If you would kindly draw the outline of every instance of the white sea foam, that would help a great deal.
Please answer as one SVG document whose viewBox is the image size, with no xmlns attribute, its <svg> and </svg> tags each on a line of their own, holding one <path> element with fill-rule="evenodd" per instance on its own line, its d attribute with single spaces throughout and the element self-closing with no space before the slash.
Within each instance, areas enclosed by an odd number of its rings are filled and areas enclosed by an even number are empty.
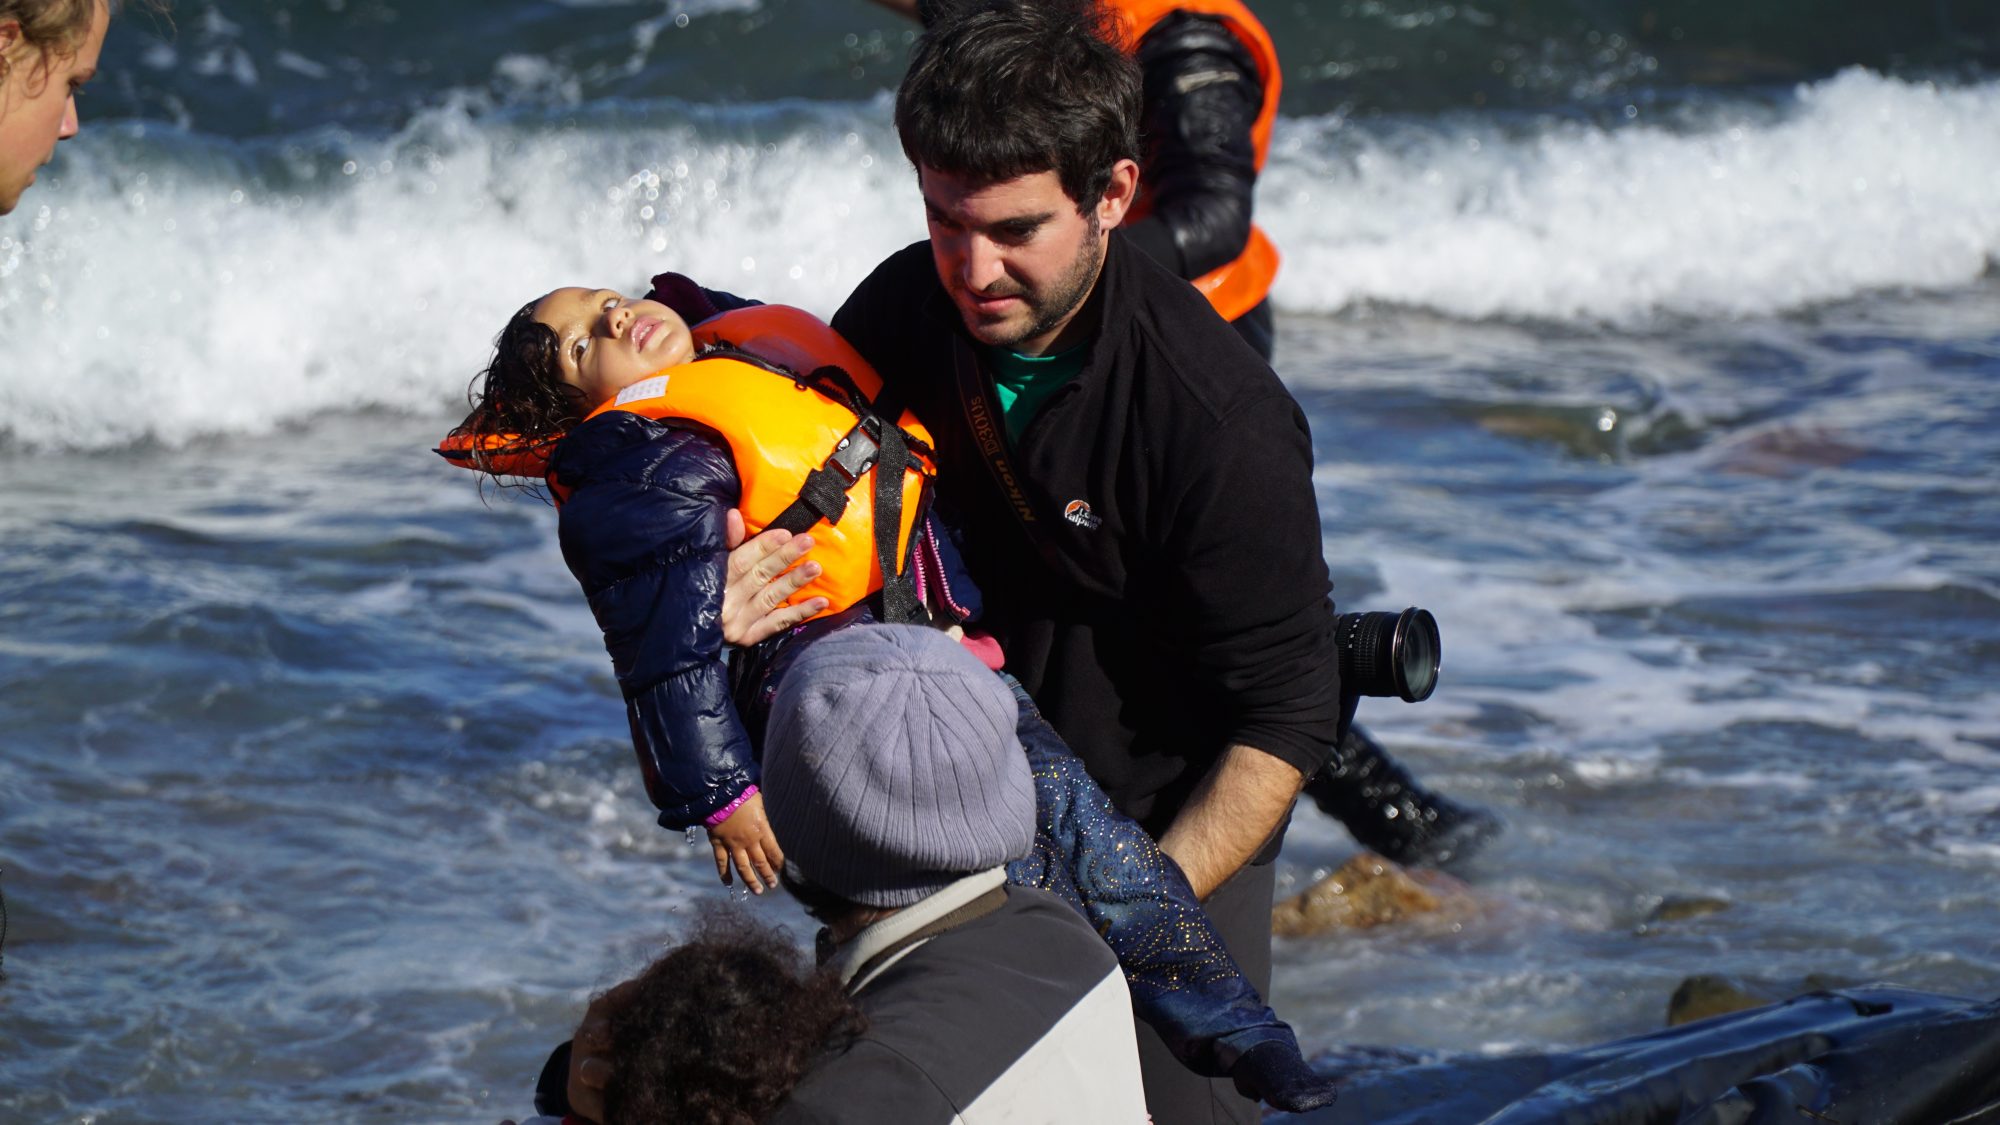
<svg viewBox="0 0 2000 1125">
<path fill-rule="evenodd" d="M 1335 310 L 1364 300 L 1424 306 L 1456 315 L 1622 320 L 1658 311 L 1686 314 L 1758 315 L 1884 287 L 1948 287 L 1978 278 L 2000 250 L 2000 201 L 1989 187 L 2000 178 L 2000 83 L 1943 89 L 1856 70 L 1799 90 L 1795 104 L 1781 114 L 1717 111 L 1700 129 L 1662 128 L 1640 122 L 1613 130 L 1578 123 L 1515 134 L 1489 122 L 1448 120 L 1369 129 L 1335 119 L 1288 123 L 1262 185 L 1259 213 L 1286 255 L 1276 297 L 1288 309 Z"/>
<path fill-rule="evenodd" d="M 445 106 L 386 139 L 322 133 L 237 145 L 169 130 L 98 127 L 73 142 L 16 214 L 0 222 L 0 325 L 14 357 L 0 374 L 0 440 L 37 447 L 102 448 L 147 439 L 180 444 L 202 434 L 260 432 L 327 410 L 371 407 L 437 413 L 458 400 L 504 318 L 530 296 L 571 281 L 640 288 L 651 271 L 674 267 L 715 285 L 828 313 L 877 260 L 924 233 L 910 174 L 880 101 L 857 105 L 791 103 L 723 110 L 663 104 L 579 110 L 576 121 L 528 121 Z M 1262 217 L 1287 254 L 1277 300 L 1291 310 L 1331 310 L 1366 301 L 1430 306 L 1453 315 L 1617 320 L 1653 312 L 1757 315 L 1889 286 L 1951 286 L 1979 277 L 2000 246 L 2000 83 L 1942 89 L 1854 72 L 1803 90 L 1789 111 L 1716 115 L 1711 128 L 1551 126 L 1513 134 L 1475 120 L 1365 126 L 1334 121 L 1285 121 L 1261 197 Z"/>
<path fill-rule="evenodd" d="M 322 411 L 373 407 L 437 413 L 459 402 L 503 321 L 525 301 L 560 284 L 586 283 L 642 292 L 651 273 L 672 267 L 720 287 L 805 306 L 825 315 L 880 257 L 922 235 L 921 211 L 881 106 L 804 110 L 768 128 L 757 114 L 724 126 L 663 111 L 650 123 L 535 129 L 478 121 L 460 107 L 431 112 L 396 137 L 370 141 L 318 136 L 275 151 L 230 152 L 196 138 L 87 134 L 67 150 L 60 177 L 0 225 L 0 326 L 12 357 L 0 374 L 0 436 L 29 447 L 105 448 L 148 438 L 176 445 L 206 434 L 263 432 Z"/>
<path fill-rule="evenodd" d="M 1536 716 L 1536 729 L 1519 753 L 1557 752 L 1585 780 L 1608 782 L 1650 776 L 1660 769 L 1659 740 L 1759 723 L 1810 725 L 1862 733 L 1874 741 L 1920 747 L 1936 762 L 1990 769 L 2000 758 L 2000 702 L 1990 698 L 1950 699 L 1868 683 L 1876 671 L 1805 667 L 1785 675 L 1706 655 L 1694 641 L 1670 636 L 1635 638 L 1603 635 L 1591 618 L 1599 612 L 1732 596 L 1809 597 L 1863 590 L 1931 590 L 1950 581 L 1909 554 L 1892 552 L 1815 572 L 1731 575 L 1742 562 L 1689 563 L 1635 546 L 1621 563 L 1584 567 L 1550 560 L 1514 563 L 1443 560 L 1363 539 L 1329 543 L 1329 557 L 1368 557 L 1389 581 L 1368 608 L 1423 604 L 1446 622 L 1445 673 L 1438 695 L 1418 709 L 1370 703 L 1363 716 L 1380 734 L 1452 742 L 1462 733 L 1483 754 L 1502 752 L 1475 725 L 1483 707 L 1517 708 Z M 1730 773 L 1737 783 L 1751 776 L 1758 763 L 1744 762 Z M 1614 547 L 1624 532 L 1611 531 L 1605 545 Z"/>
</svg>

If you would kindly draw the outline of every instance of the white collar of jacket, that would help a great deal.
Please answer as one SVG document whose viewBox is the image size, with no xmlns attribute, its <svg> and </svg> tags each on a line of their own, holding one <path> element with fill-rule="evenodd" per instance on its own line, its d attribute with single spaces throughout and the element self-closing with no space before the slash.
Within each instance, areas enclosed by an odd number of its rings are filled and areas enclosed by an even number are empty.
<svg viewBox="0 0 2000 1125">
<path fill-rule="evenodd" d="M 889 967 L 930 939 L 911 941 L 875 965 L 870 962 L 924 928 L 1005 884 L 1005 868 L 997 867 L 961 878 L 918 902 L 864 928 L 837 951 L 830 965 L 852 994 L 858 993 Z M 866 966 L 867 975 L 857 980 L 856 976 Z"/>
</svg>

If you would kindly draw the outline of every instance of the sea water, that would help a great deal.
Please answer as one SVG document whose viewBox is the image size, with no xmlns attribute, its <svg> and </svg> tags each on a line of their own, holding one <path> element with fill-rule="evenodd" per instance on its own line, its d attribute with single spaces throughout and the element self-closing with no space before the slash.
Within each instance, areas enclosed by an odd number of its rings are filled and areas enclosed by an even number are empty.
<svg viewBox="0 0 2000 1125">
<path fill-rule="evenodd" d="M 473 2 L 469 0 L 182 0 L 170 32 L 139 11 L 120 16 L 75 138 L 0 229 L 0 896 L 0 1119 L 31 1121 L 488 1121 L 525 1112 L 533 1074 L 587 997 L 727 899 L 706 850 L 652 824 L 599 636 L 554 547 L 552 512 L 446 466 L 427 450 L 456 417 L 499 324 L 526 299 L 565 282 L 637 289 L 660 268 L 827 315 L 879 259 L 925 232 L 888 103 L 912 30 L 859 0 Z M 1260 3 L 1287 59 L 1287 90 L 1258 210 L 1281 249 L 1279 369 L 1312 421 L 1326 556 L 1342 609 L 1430 607 L 1445 630 L 1445 680 L 1426 704 L 1367 701 L 1361 716 L 1430 785 L 1498 812 L 1508 830 L 1465 869 L 1480 908 L 1429 923 L 1279 942 L 1274 1000 L 1311 1049 L 1374 1044 L 1438 1052 L 1569 1046 L 1657 1028 L 1681 979 L 1718 972 L 1778 989 L 1879 980 L 1978 997 L 2000 994 L 2000 705 L 1991 689 L 2000 660 L 2000 281 L 2000 26 L 1982 6 L 1775 3 L 1732 14 L 1684 4 Z M 1302 810 L 1281 861 L 1283 890 L 1301 889 L 1354 851 L 1340 826 Z M 773 899 L 747 909 L 806 934 L 796 909 Z M 1712 912 L 1663 922 L 1655 910 L 1688 898 Z"/>
</svg>

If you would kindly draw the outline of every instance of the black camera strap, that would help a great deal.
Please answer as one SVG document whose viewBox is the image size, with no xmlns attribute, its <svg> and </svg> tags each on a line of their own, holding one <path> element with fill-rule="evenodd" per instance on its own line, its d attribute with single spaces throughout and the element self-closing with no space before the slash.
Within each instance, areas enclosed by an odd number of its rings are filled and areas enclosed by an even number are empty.
<svg viewBox="0 0 2000 1125">
<path fill-rule="evenodd" d="M 954 340 L 954 367 L 959 389 L 959 400 L 975 444 L 992 476 L 1020 522 L 1031 528 L 1038 526 L 1038 519 L 1012 466 L 1002 414 L 988 379 L 970 345 L 962 340 Z"/>
<path fill-rule="evenodd" d="M 1008 446 L 1004 420 L 990 382 L 970 344 L 963 338 L 953 338 L 953 360 L 959 402 L 971 436 L 992 479 L 1015 516 L 1022 531 L 1052 572 L 1061 573 L 1064 568 L 1054 545 L 1046 540 L 1042 529 L 1046 526 L 1038 517 L 1014 467 Z"/>
</svg>

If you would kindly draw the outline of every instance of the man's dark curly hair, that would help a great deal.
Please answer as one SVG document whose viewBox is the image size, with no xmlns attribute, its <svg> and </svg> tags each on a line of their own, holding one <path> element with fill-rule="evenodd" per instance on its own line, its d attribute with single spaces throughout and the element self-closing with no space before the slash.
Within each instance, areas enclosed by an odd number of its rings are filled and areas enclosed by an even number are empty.
<svg viewBox="0 0 2000 1125">
<path fill-rule="evenodd" d="M 1053 170 L 1080 213 L 1088 213 L 1103 193 L 1118 159 L 1139 159 L 1142 77 L 1138 65 L 1114 44 L 1123 36 L 1112 15 L 1093 0 L 971 0 L 938 8 L 935 22 L 918 40 L 896 100 L 895 123 L 911 164 L 988 184 Z"/>
<path fill-rule="evenodd" d="M 494 355 L 483 371 L 473 379 L 468 391 L 469 414 L 452 432 L 452 436 L 505 437 L 514 445 L 528 446 L 557 440 L 582 419 L 582 393 L 563 380 L 559 357 L 559 339 L 554 331 L 533 318 L 538 299 L 518 310 L 498 335 Z M 495 476 L 484 450 L 473 449 L 475 465 Z"/>
<path fill-rule="evenodd" d="M 730 911 L 703 921 L 692 938 L 657 960 L 638 976 L 623 1003 L 609 1014 L 611 1077 L 604 1091 L 605 1125 L 747 1125 L 764 1120 L 792 1090 L 821 1052 L 850 1042 L 866 1025 L 836 976 L 809 968 L 802 953 L 781 934 Z"/>
</svg>

